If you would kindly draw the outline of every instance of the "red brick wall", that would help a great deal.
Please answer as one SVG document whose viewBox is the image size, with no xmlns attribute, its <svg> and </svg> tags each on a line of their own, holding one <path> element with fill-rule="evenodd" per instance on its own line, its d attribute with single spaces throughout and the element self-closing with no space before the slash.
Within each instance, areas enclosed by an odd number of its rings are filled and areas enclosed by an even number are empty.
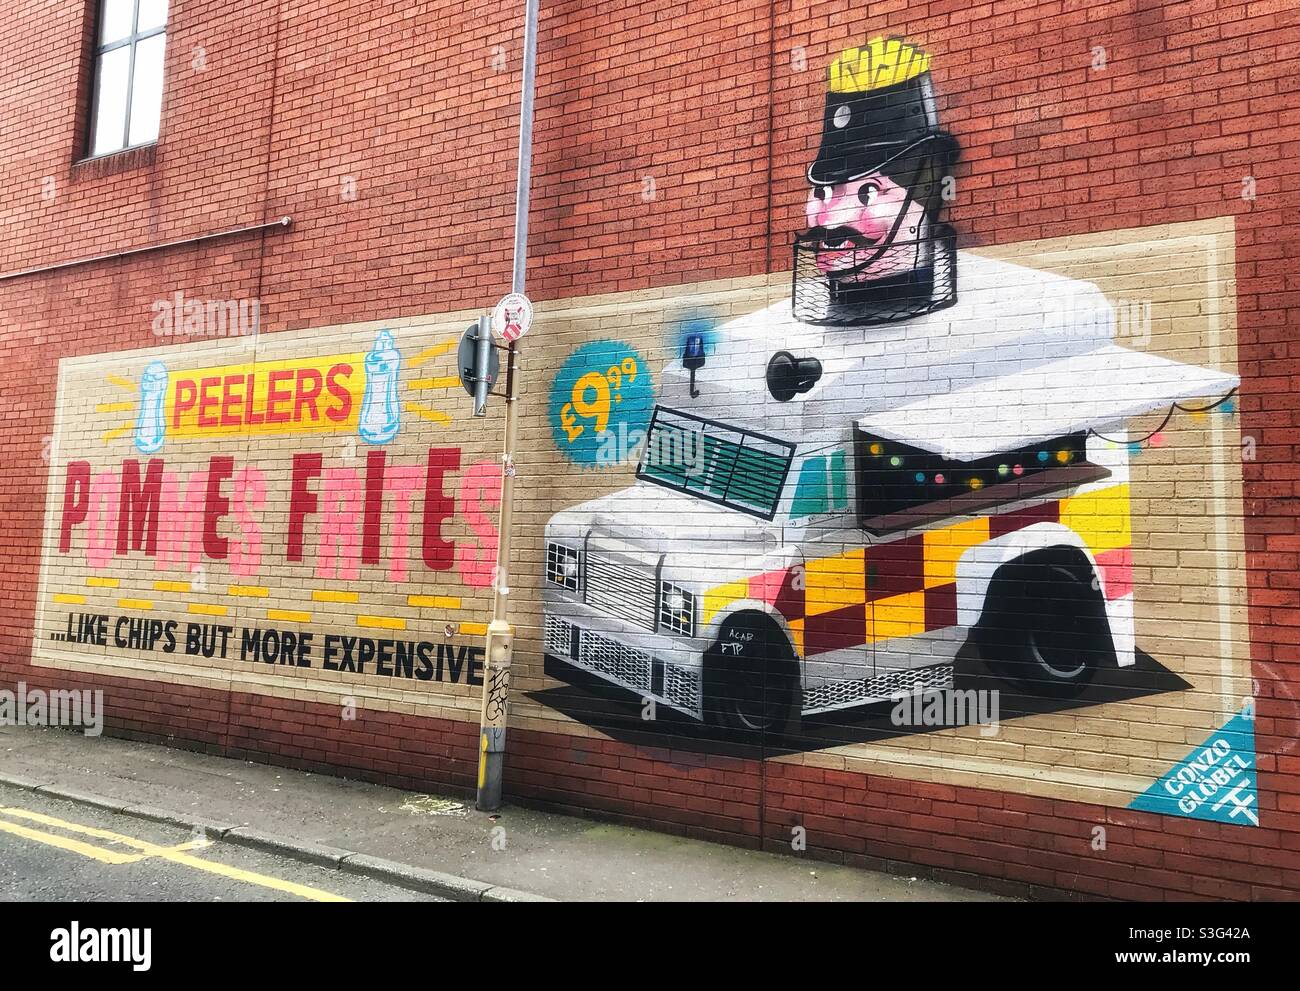
<svg viewBox="0 0 1300 991">
<path fill-rule="evenodd" d="M 1255 658 L 1261 829 L 1249 830 L 1009 794 L 651 748 L 532 730 L 511 732 L 509 794 L 694 835 L 784 850 L 794 825 L 807 827 L 810 853 L 871 865 L 906 861 L 954 876 L 978 874 L 1017 889 L 1119 897 L 1294 897 L 1300 889 L 1300 761 L 1289 748 L 1300 734 L 1300 560 L 1296 314 L 1297 110 L 1300 17 L 1291 3 L 888 2 L 873 4 L 566 0 L 542 4 L 529 293 L 541 300 L 787 270 L 789 230 L 801 223 L 805 163 L 816 144 L 821 89 L 807 82 L 839 48 L 880 32 L 905 35 L 932 51 L 943 116 L 963 145 L 953 217 L 966 244 L 981 246 L 1235 214 L 1241 418 L 1259 453 L 1244 465 L 1252 653 Z M 260 298 L 268 331 L 454 310 L 494 300 L 509 283 L 521 4 L 174 2 L 161 137 L 155 149 L 84 164 L 87 4 L 17 3 L 0 57 L 1 273 L 293 216 L 294 227 L 0 281 L 0 415 L 8 428 L 0 484 L 0 664 L 6 680 L 51 685 L 55 672 L 29 665 L 57 359 L 152 345 L 149 303 L 179 286 L 194 296 Z M 364 711 L 353 724 L 308 703 L 109 678 L 114 732 L 418 787 L 471 787 L 476 729 L 470 724 Z M 1109 856 L 1089 855 L 1092 825 L 1108 826 Z M 1241 198 L 1243 177 L 1255 177 L 1256 199 Z"/>
</svg>

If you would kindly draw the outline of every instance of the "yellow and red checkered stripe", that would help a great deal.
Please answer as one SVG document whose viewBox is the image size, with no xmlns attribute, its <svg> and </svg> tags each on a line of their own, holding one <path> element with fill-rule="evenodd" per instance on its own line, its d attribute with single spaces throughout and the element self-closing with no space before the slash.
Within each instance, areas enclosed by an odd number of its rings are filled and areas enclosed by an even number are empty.
<svg viewBox="0 0 1300 991">
<path fill-rule="evenodd" d="M 704 595 L 704 623 L 734 602 L 746 599 L 767 602 L 787 619 L 801 657 L 949 627 L 957 623 L 956 570 L 959 559 L 971 548 L 1036 523 L 1059 522 L 1078 534 L 1097 560 L 1107 599 L 1131 594 L 1131 534 L 1129 518 L 1129 485 L 1120 484 L 1010 512 L 971 519 L 897 540 L 805 562 L 801 581 L 793 568 L 776 570 L 713 587 Z"/>
</svg>

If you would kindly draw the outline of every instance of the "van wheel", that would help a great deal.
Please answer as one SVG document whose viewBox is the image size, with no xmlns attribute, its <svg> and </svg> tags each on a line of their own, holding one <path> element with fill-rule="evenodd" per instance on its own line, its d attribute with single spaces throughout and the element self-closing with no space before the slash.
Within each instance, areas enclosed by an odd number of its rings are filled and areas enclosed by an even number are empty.
<svg viewBox="0 0 1300 991">
<path fill-rule="evenodd" d="M 1088 687 L 1100 663 L 1115 662 L 1113 643 L 1099 582 L 1087 557 L 1075 547 L 1059 546 L 1031 552 L 999 568 L 992 577 L 982 616 L 972 635 L 983 659 L 996 674 L 1029 694 L 1058 698 L 1074 697 Z"/>
<path fill-rule="evenodd" d="M 764 734 L 778 734 L 786 730 L 797 713 L 800 700 L 800 685 L 796 656 L 787 639 L 775 622 L 761 613 L 741 613 L 727 620 L 721 629 L 718 641 L 705 655 L 705 718 L 708 723 L 738 737 L 750 738 Z"/>
</svg>

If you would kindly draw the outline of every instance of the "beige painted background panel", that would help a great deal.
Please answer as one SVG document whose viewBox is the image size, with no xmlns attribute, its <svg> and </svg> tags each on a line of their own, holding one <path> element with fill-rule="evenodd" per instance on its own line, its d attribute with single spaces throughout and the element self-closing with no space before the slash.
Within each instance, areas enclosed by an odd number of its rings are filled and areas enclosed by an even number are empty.
<svg viewBox="0 0 1300 991">
<path fill-rule="evenodd" d="M 104 440 L 106 421 L 134 424 L 135 411 L 97 416 L 95 405 L 132 394 L 107 382 L 109 375 L 135 383 L 148 362 L 164 358 L 173 374 L 185 369 L 369 351 L 380 329 L 393 329 L 403 353 L 400 400 L 446 412 L 445 426 L 405 413 L 402 433 L 387 445 L 388 462 L 421 465 L 430 446 L 460 448 L 461 470 L 450 474 L 445 489 L 453 498 L 469 464 L 500 461 L 493 441 L 500 428 L 499 413 L 471 431 L 461 413 L 465 397 L 462 388 L 412 389 L 417 380 L 455 375 L 454 348 L 414 365 L 421 350 L 456 341 L 470 318 L 466 313 L 433 318 L 375 322 L 303 332 L 227 339 L 70 360 L 62 363 L 37 625 L 36 660 L 91 670 L 333 702 L 347 695 L 381 708 L 422 703 L 478 711 L 476 687 L 401 680 L 323 670 L 285 668 L 237 660 L 151 653 L 98 656 L 98 649 L 50 642 L 68 609 L 121 613 L 120 599 L 152 602 L 152 608 L 129 610 L 132 614 L 167 620 L 252 625 L 318 633 L 329 631 L 357 635 L 444 639 L 444 626 L 453 624 L 456 644 L 476 644 L 491 605 L 487 588 L 466 586 L 456 570 L 428 573 L 419 559 L 420 500 L 412 507 L 407 559 L 409 574 L 423 579 L 395 585 L 384 579 L 384 569 L 363 565 L 359 578 L 317 577 L 310 552 L 302 563 L 287 563 L 284 554 L 290 496 L 291 456 L 296 452 L 321 452 L 325 467 L 350 467 L 363 472 L 368 446 L 352 433 L 269 436 L 248 434 L 211 441 L 168 441 L 158 455 L 181 477 L 205 467 L 212 454 L 234 455 L 237 467 L 254 464 L 265 475 L 266 503 L 251 516 L 262 532 L 262 569 L 255 577 L 235 575 L 227 564 L 204 561 L 196 572 L 176 566 L 161 570 L 138 554 L 97 572 L 82 557 L 56 555 L 64 468 L 71 459 L 88 459 L 94 473 L 133 457 L 148 461 L 132 447 L 130 435 Z M 460 506 L 442 533 L 459 547 L 476 543 Z M 359 626 L 360 616 L 405 622 L 406 632 Z M 311 548 L 321 535 L 321 512 L 304 526 L 304 547 Z M 311 613 L 310 623 L 266 619 L 268 610 Z M 357 603 L 313 600 L 316 591 L 355 593 Z M 430 606 L 409 605 L 408 595 L 437 596 L 459 601 Z M 225 595 L 231 585 L 266 588 L 266 596 Z M 84 607 L 54 604 L 59 595 L 84 595 Z M 87 580 L 107 579 L 118 583 L 116 588 L 88 587 Z M 157 582 L 189 584 L 191 591 L 155 588 Z M 192 609 L 226 608 L 224 617 L 192 613 Z M 229 538 L 238 532 L 228 516 L 219 531 Z M 382 529 L 386 546 L 394 523 L 389 513 Z"/>
<path fill-rule="evenodd" d="M 1178 414 L 1164 432 L 1163 443 L 1132 458 L 1134 571 L 1138 645 L 1193 685 L 1188 691 L 1009 721 L 991 738 L 970 727 L 779 758 L 791 762 L 1084 801 L 1125 804 L 1232 714 L 1251 693 L 1245 603 L 1239 430 L 1235 416 Z M 658 384 L 663 365 L 676 358 L 665 345 L 674 322 L 700 312 L 719 320 L 752 312 L 789 294 L 789 273 L 540 303 L 520 361 L 521 410 L 516 547 L 512 562 L 512 620 L 518 628 L 511 724 L 520 728 L 602 736 L 526 695 L 554 684 L 542 675 L 539 642 L 543 526 L 559 509 L 625 488 L 633 468 L 581 469 L 570 463 L 552 441 L 547 399 L 551 381 L 568 354 L 587 340 L 618 339 L 638 349 Z M 1236 342 L 1232 220 L 1225 219 L 979 249 L 978 253 L 1095 282 L 1119 309 L 1121 343 L 1192 363 L 1235 370 Z M 54 649 L 39 633 L 63 614 L 49 609 L 49 594 L 75 586 L 84 574 L 48 554 L 57 506 L 50 506 L 37 641 L 38 662 L 78 670 L 208 685 L 336 704 L 347 695 L 362 706 L 468 719 L 477 717 L 478 689 L 320 671 L 272 671 L 235 662 L 190 665 L 190 659 L 97 659 L 84 650 Z M 451 576 L 429 576 L 417 586 L 395 592 L 380 580 L 357 583 L 365 606 L 402 619 L 433 641 L 445 622 L 482 623 L 491 604 L 483 589 L 466 589 Z M 395 328 L 405 359 L 415 338 L 426 345 L 458 336 L 473 314 L 459 313 L 272 335 L 255 342 L 259 355 L 312 354 L 366 350 L 379 328 Z M 498 457 L 500 403 L 485 422 L 468 418 L 468 399 L 457 386 L 438 401 L 455 418 L 447 427 L 424 424 L 392 445 L 406 460 L 427 445 L 463 447 L 462 465 Z M 154 352 L 141 351 L 63 363 L 56 465 L 70 452 L 96 449 L 82 423 L 100 390 L 89 380 L 109 361 L 139 371 Z M 337 450 L 319 437 L 244 440 L 241 451 L 279 468 L 282 489 L 263 511 L 265 517 L 287 513 L 287 455 L 294 450 Z M 231 616 L 255 616 L 259 608 L 302 609 L 302 589 L 316 581 L 306 568 L 290 567 L 277 577 L 270 601 L 236 602 Z M 408 594 L 461 596 L 462 610 L 416 610 L 404 604 Z M 313 611 L 313 626 L 349 623 L 356 610 L 334 606 Z M 459 543 L 470 536 L 459 505 L 447 534 Z M 1152 413 L 1129 424 L 1135 436 L 1155 428 L 1161 415 Z M 191 353 L 226 360 L 222 343 L 194 346 Z M 113 596 L 97 589 L 87 602 L 107 603 Z M 453 374 L 449 357 L 430 374 Z M 180 603 L 168 600 L 165 615 L 179 615 Z"/>
</svg>

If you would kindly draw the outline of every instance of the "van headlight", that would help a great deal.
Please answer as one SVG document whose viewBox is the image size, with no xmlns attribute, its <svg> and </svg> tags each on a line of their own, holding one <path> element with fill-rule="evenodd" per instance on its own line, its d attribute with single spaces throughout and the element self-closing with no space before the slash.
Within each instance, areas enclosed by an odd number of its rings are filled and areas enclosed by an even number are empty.
<svg viewBox="0 0 1300 991">
<path fill-rule="evenodd" d="M 580 570 L 578 549 L 549 541 L 546 546 L 546 576 L 548 581 L 570 592 L 578 592 Z"/>
<path fill-rule="evenodd" d="M 660 587 L 660 625 L 667 631 L 685 636 L 693 636 L 695 621 L 695 594 L 664 580 Z"/>
</svg>

